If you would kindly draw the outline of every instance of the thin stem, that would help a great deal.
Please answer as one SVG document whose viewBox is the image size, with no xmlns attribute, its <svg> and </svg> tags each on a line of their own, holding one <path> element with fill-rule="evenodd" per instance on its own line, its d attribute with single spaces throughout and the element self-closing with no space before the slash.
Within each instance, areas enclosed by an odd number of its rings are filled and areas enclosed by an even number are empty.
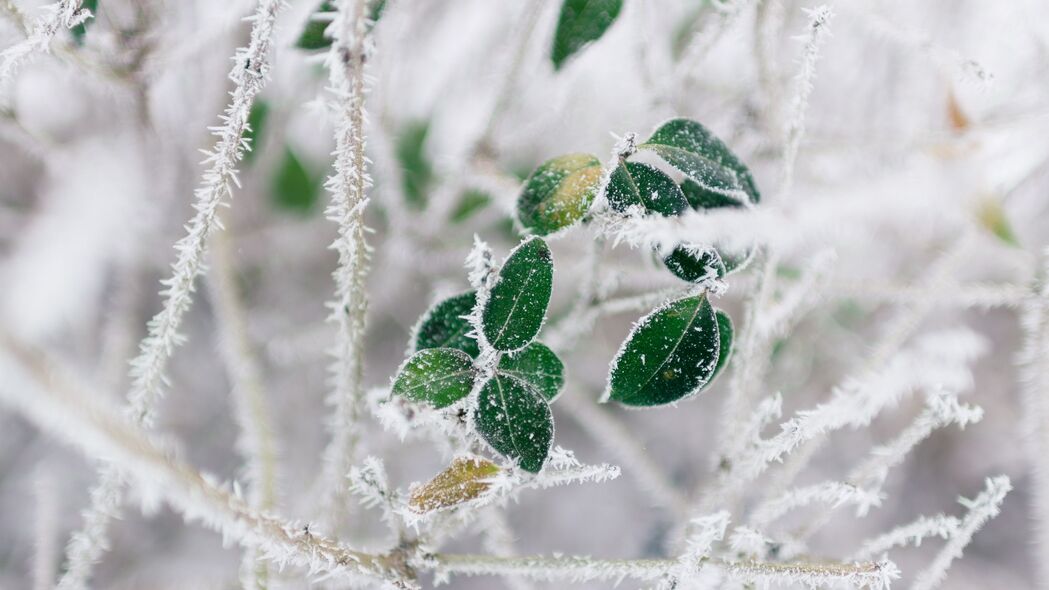
<svg viewBox="0 0 1049 590">
<path fill-rule="evenodd" d="M 338 225 L 338 236 L 333 245 L 339 256 L 338 266 L 333 275 L 336 286 L 336 298 L 330 305 L 332 311 L 328 320 L 338 327 L 332 369 L 334 385 L 329 400 L 334 409 L 331 440 L 324 453 L 325 463 L 321 483 L 326 499 L 324 508 L 330 519 L 337 520 L 346 496 L 345 478 L 355 459 L 363 394 L 362 390 L 364 338 L 368 301 L 365 284 L 369 269 L 369 247 L 365 239 L 364 210 L 368 202 L 366 194 L 372 183 L 368 172 L 366 155 L 365 68 L 373 49 L 367 20 L 369 0 L 351 1 L 341 0 L 336 5 L 338 9 L 330 28 L 334 33 L 334 40 L 327 58 L 329 73 L 329 90 L 335 98 L 332 105 L 336 118 L 334 170 L 326 185 L 332 198 L 326 215 Z"/>
</svg>

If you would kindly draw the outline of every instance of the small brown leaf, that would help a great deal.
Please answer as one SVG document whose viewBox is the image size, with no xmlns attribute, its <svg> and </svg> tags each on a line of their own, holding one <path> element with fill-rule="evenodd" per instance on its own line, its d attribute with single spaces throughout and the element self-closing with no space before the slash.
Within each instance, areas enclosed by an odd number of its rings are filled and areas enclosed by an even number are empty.
<svg viewBox="0 0 1049 590">
<path fill-rule="evenodd" d="M 455 459 L 449 467 L 429 481 L 413 490 L 408 503 L 414 512 L 425 513 L 457 505 L 475 499 L 489 489 L 490 485 L 487 480 L 500 471 L 494 463 L 483 459 L 461 457 Z"/>
<path fill-rule="evenodd" d="M 947 113 L 951 129 L 955 132 L 960 134 L 966 131 L 971 125 L 971 121 L 962 108 L 953 92 L 948 92 Z"/>
</svg>

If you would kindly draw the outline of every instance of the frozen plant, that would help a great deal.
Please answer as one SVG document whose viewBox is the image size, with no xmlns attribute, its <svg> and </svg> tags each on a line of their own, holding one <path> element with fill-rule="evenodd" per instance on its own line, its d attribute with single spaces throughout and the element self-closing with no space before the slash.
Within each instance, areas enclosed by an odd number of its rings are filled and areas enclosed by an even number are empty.
<svg viewBox="0 0 1049 590">
<path fill-rule="evenodd" d="M 879 7 L 772 0 L 712 2 L 606 0 L 409 2 L 405 0 L 61 1 L 0 1 L 0 428 L 0 588 L 402 588 L 457 587 L 671 589 L 1049 587 L 1049 404 L 1049 198 L 1049 89 L 1028 83 L 1045 73 L 1049 6 L 890 3 Z M 1025 29 L 1006 44 L 987 41 L 993 24 Z"/>
</svg>

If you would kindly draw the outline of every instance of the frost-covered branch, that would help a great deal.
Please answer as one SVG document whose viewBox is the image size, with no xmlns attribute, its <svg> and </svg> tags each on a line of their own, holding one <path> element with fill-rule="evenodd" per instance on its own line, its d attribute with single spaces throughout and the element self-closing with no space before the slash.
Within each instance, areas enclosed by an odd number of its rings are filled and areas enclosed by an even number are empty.
<svg viewBox="0 0 1049 590">
<path fill-rule="evenodd" d="M 239 494 L 198 473 L 159 448 L 134 422 L 101 403 L 105 397 L 93 391 L 84 392 L 64 368 L 35 352 L 5 339 L 0 350 L 0 375 L 4 376 L 0 390 L 0 403 L 18 411 L 44 431 L 84 452 L 88 457 L 101 458 L 136 481 L 147 495 L 164 498 L 189 521 L 196 521 L 245 546 L 257 549 L 263 557 L 280 566 L 293 565 L 306 568 L 314 573 L 355 580 L 363 576 L 398 582 L 404 587 L 412 587 L 399 563 L 389 558 L 353 551 L 333 540 L 311 532 L 297 523 L 286 522 L 252 508 Z"/>
<path fill-rule="evenodd" d="M 364 210 L 368 204 L 367 193 L 372 183 L 367 167 L 365 126 L 367 122 L 365 103 L 367 85 L 365 68 L 373 50 L 368 14 L 369 0 L 340 0 L 335 3 L 337 11 L 328 29 L 334 38 L 325 61 L 329 72 L 329 91 L 332 95 L 331 108 L 335 118 L 335 169 L 325 185 L 332 197 L 326 216 L 338 226 L 338 235 L 332 247 L 338 254 L 338 266 L 333 275 L 336 286 L 335 300 L 330 303 L 331 313 L 328 320 L 337 326 L 332 368 L 333 386 L 329 399 L 333 412 L 330 425 L 332 438 L 324 454 L 324 470 L 321 481 L 322 491 L 326 495 L 325 510 L 342 510 L 339 505 L 345 497 L 344 478 L 352 466 L 360 433 L 359 420 L 363 398 L 362 392 L 364 336 L 368 302 L 365 286 L 368 271 L 369 247 L 365 239 Z"/>
<path fill-rule="evenodd" d="M 1049 505 L 1049 250 L 1043 253 L 1038 297 L 1028 302 L 1022 310 L 1021 321 L 1024 334 L 1024 343 L 1019 359 L 1022 368 L 1021 379 L 1021 389 L 1025 418 L 1024 428 L 1033 484 L 1031 498 L 1036 555 L 1034 560 L 1043 579 L 1049 580 Z"/>
<path fill-rule="evenodd" d="M 276 501 L 276 471 L 277 453 L 270 410 L 263 382 L 262 371 L 248 336 L 248 320 L 237 288 L 235 267 L 231 245 L 232 238 L 228 232 L 220 231 L 213 235 L 211 245 L 211 260 L 213 267 L 208 283 L 218 326 L 218 339 L 231 386 L 234 414 L 239 433 L 237 447 L 244 459 L 249 501 L 253 507 L 263 510 L 272 510 Z M 245 588 L 264 588 L 268 574 L 265 566 L 258 564 L 254 551 L 247 551 L 244 556 L 241 571 L 241 581 Z"/>
<path fill-rule="evenodd" d="M 931 517 L 922 517 L 909 524 L 898 527 L 884 534 L 869 540 L 849 558 L 856 560 L 868 559 L 874 556 L 883 554 L 890 549 L 909 545 L 920 546 L 923 540 L 933 537 L 948 539 L 956 534 L 961 521 L 955 517 L 941 514 Z"/>
<path fill-rule="evenodd" d="M 72 28 L 92 17 L 90 11 L 81 8 L 81 0 L 61 0 L 46 6 L 42 10 L 43 14 L 34 21 L 28 33 L 27 38 L 0 52 L 0 88 L 4 88 L 14 77 L 19 69 L 29 57 L 38 52 L 49 53 L 54 39 L 61 30 Z"/>
<path fill-rule="evenodd" d="M 128 395 L 129 405 L 126 411 L 133 420 L 148 427 L 153 423 L 156 404 L 166 380 L 165 369 L 174 349 L 184 338 L 179 332 L 182 319 L 191 304 L 195 279 L 202 273 L 208 238 L 218 224 L 218 211 L 232 195 L 233 186 L 238 184 L 236 167 L 245 149 L 244 135 L 251 106 L 264 85 L 269 69 L 269 54 L 277 13 L 284 4 L 283 0 L 260 0 L 255 13 L 250 18 L 252 29 L 249 46 L 238 49 L 229 78 L 235 85 L 223 117 L 223 125 L 211 129 L 218 140 L 205 159 L 208 167 L 196 192 L 195 213 L 187 225 L 187 234 L 176 243 L 177 258 L 172 267 L 172 276 L 163 281 L 163 308 L 149 322 L 147 337 L 141 342 L 139 355 L 131 362 L 132 384 Z M 121 503 L 119 477 L 105 466 L 98 483 L 91 493 L 92 502 L 84 516 L 86 526 L 72 537 L 67 553 L 69 569 L 59 585 L 63 588 L 73 590 L 83 587 L 92 566 L 107 546 L 108 516 L 117 512 Z"/>
<path fill-rule="evenodd" d="M 510 558 L 475 555 L 433 554 L 425 562 L 436 571 L 437 579 L 446 581 L 452 573 L 471 576 L 486 575 L 518 575 L 541 581 L 566 581 L 573 582 L 598 581 L 619 582 L 625 579 L 655 581 L 670 573 L 679 563 L 674 560 L 649 559 L 639 560 L 612 560 L 583 557 L 520 557 Z M 825 563 L 805 562 L 764 562 L 748 560 L 733 561 L 711 558 L 701 565 L 720 571 L 729 579 L 769 586 L 789 586 L 793 584 L 818 584 L 848 583 L 858 587 L 867 586 L 874 589 L 887 589 L 892 579 L 899 577 L 898 569 L 890 562 Z"/>
<path fill-rule="evenodd" d="M 828 5 L 821 5 L 814 9 L 805 11 L 810 20 L 805 42 L 800 69 L 795 79 L 795 89 L 787 126 L 782 168 L 783 177 L 781 190 L 785 193 L 789 193 L 793 187 L 796 158 L 805 127 L 805 117 L 810 96 L 813 89 L 817 62 L 820 55 L 820 48 L 829 32 L 828 23 L 833 14 Z"/>
<path fill-rule="evenodd" d="M 984 491 L 971 501 L 960 497 L 959 501 L 968 511 L 959 524 L 957 530 L 929 566 L 919 573 L 911 587 L 911 590 L 930 590 L 938 586 L 946 576 L 948 568 L 955 559 L 960 558 L 965 547 L 971 540 L 974 534 L 988 521 L 998 514 L 1002 503 L 1006 495 L 1012 488 L 1009 478 L 1004 475 L 986 479 Z"/>
</svg>

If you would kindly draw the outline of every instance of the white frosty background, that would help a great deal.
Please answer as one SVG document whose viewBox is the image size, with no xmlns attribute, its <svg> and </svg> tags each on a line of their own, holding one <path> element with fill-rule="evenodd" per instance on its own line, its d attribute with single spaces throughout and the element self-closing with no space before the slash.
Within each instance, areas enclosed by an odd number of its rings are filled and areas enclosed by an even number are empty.
<svg viewBox="0 0 1049 590">
<path fill-rule="evenodd" d="M 583 150 L 606 158 L 618 133 L 646 133 L 668 116 L 694 117 L 718 133 L 752 166 L 770 209 L 788 223 L 763 225 L 761 235 L 781 245 L 784 289 L 817 257 L 831 255 L 823 296 L 776 349 L 763 391 L 784 393 L 784 416 L 813 405 L 862 364 L 892 318 L 933 297 L 914 332 L 967 327 L 988 342 L 965 400 L 986 409 L 982 423 L 938 431 L 889 476 L 884 504 L 859 520 L 843 507 L 813 541 L 813 553 L 841 556 L 866 538 L 923 514 L 961 513 L 955 497 L 979 493 L 986 475 L 1007 473 L 1015 485 L 999 516 L 979 532 L 946 581 L 946 588 L 1036 588 L 1036 562 L 1049 560 L 1034 541 L 1030 498 L 1036 494 L 1025 449 L 1018 358 L 1022 338 L 1016 306 L 972 307 L 963 300 L 973 285 L 1028 287 L 1049 235 L 1049 4 L 1041 0 L 850 1 L 837 3 L 818 65 L 792 192 L 780 195 L 780 147 L 807 25 L 806 2 L 772 2 L 785 18 L 771 48 L 772 93 L 762 91 L 754 53 L 754 2 L 746 2 L 707 56 L 689 65 L 689 85 L 671 67 L 671 41 L 696 2 L 631 0 L 607 35 L 556 74 L 547 58 L 558 2 L 546 2 L 493 147 L 503 172 L 526 171 L 555 155 Z M 3 93 L 9 107 L 0 118 L 0 326 L 67 359 L 119 400 L 127 390 L 127 363 L 158 305 L 158 280 L 167 274 L 201 169 L 198 154 L 227 99 L 229 58 L 246 39 L 250 1 L 152 1 L 149 46 L 137 87 L 55 58 L 35 57 Z M 467 288 L 462 263 L 476 232 L 504 255 L 516 241 L 504 228 L 517 191 L 497 182 L 496 203 L 462 224 L 431 234 L 435 214 L 405 210 L 388 134 L 418 120 L 432 120 L 426 148 L 442 184 L 472 175 L 463 157 L 482 128 L 507 68 L 528 2 L 392 0 L 377 30 L 369 144 L 375 180 L 368 220 L 375 232 L 365 380 L 383 386 L 402 360 L 411 327 L 432 300 Z M 235 239 L 237 267 L 281 445 L 279 509 L 290 517 L 310 514 L 305 488 L 319 468 L 325 436 L 326 348 L 333 340 L 322 303 L 331 298 L 334 226 L 319 211 L 300 216 L 273 208 L 269 188 L 285 144 L 293 146 L 318 178 L 330 169 L 331 126 L 316 100 L 326 80 L 320 65 L 291 47 L 313 2 L 296 0 L 280 19 L 272 80 L 262 95 L 272 108 L 263 147 L 224 218 Z M 630 557 L 660 555 L 672 521 L 627 471 L 617 481 L 525 493 L 508 511 L 519 551 Z M 52 488 L 55 552 L 78 526 L 96 468 L 13 414 L 0 413 L 0 589 L 30 586 L 41 484 Z M 226 369 L 220 359 L 209 292 L 199 287 L 156 426 L 193 465 L 226 479 L 240 475 Z M 114 528 L 112 549 L 97 568 L 96 588 L 227 588 L 236 583 L 240 551 L 165 508 L 148 516 L 133 508 Z M 610 408 L 643 443 L 655 462 L 687 491 L 709 479 L 726 378 L 701 397 L 674 407 L 632 412 Z M 869 429 L 836 433 L 798 480 L 804 484 L 842 477 L 873 445 L 891 438 L 922 409 L 918 396 L 885 413 Z M 597 400 L 613 355 L 639 311 L 605 318 L 565 361 L 574 393 Z M 405 444 L 373 423 L 364 439 L 367 451 L 383 456 L 395 484 L 426 479 L 444 465 L 438 453 L 419 443 Z M 114 31 L 134 25 L 136 0 L 103 0 L 109 18 L 89 30 L 87 54 L 124 64 L 134 57 Z M 621 245 L 608 254 L 622 274 L 622 293 L 636 293 L 679 284 L 647 254 Z M 588 236 L 579 232 L 552 243 L 556 266 L 553 314 L 570 307 Z M 556 441 L 587 462 L 619 461 L 555 403 Z M 929 266 L 963 235 L 971 236 L 964 254 L 934 290 L 924 282 Z M 942 544 L 934 540 L 892 555 L 904 572 L 901 588 Z M 741 323 L 743 296 L 756 277 L 753 269 L 732 276 L 721 304 Z M 1006 244 L 980 221 L 999 207 L 1019 244 Z M 503 587 L 499 578 L 453 578 L 453 588 Z M 18 39 L 11 22 L 0 20 L 2 47 Z M 143 120 L 163 141 L 142 147 Z M 455 549 L 478 550 L 476 532 L 453 544 Z M 812 506 L 790 518 L 799 524 L 827 509 Z M 146 107 L 137 108 L 136 87 L 146 91 Z"/>
</svg>

